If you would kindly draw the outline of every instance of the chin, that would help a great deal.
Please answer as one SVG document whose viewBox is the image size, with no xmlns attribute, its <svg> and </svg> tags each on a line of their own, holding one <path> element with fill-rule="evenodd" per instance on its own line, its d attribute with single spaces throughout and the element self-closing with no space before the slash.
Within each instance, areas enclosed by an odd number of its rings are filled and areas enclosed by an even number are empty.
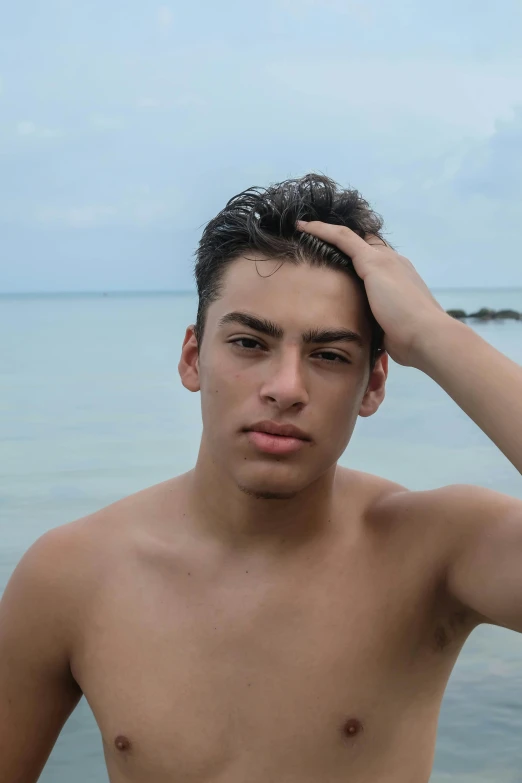
<svg viewBox="0 0 522 783">
<path fill-rule="evenodd" d="M 242 474 L 235 477 L 238 489 L 248 495 L 259 499 L 276 500 L 285 500 L 293 498 L 314 481 L 315 477 L 304 475 L 304 471 L 298 469 L 294 466 L 286 470 L 284 466 L 279 464 L 275 466 L 262 466 L 262 470 L 244 470 Z"/>
<path fill-rule="evenodd" d="M 298 493 L 298 491 L 287 492 L 275 491 L 253 487 L 249 487 L 238 484 L 238 489 L 245 494 L 256 499 L 273 500 L 288 500 L 294 498 Z"/>
</svg>

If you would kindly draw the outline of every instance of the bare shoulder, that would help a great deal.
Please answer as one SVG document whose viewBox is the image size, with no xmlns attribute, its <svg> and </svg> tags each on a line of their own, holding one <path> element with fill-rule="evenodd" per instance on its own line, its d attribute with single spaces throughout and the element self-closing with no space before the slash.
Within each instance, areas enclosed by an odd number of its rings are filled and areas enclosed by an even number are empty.
<svg viewBox="0 0 522 783">
<path fill-rule="evenodd" d="M 47 582 L 54 591 L 60 591 L 66 596 L 71 595 L 70 590 L 75 583 L 80 583 L 88 571 L 86 567 L 89 557 L 89 517 L 81 519 L 54 527 L 41 534 L 24 553 L 16 567 L 14 575 L 22 572 L 26 578 Z"/>
<path fill-rule="evenodd" d="M 91 589 L 100 584 L 105 573 L 110 572 L 117 552 L 121 552 L 135 537 L 136 531 L 144 519 L 150 520 L 160 513 L 161 508 L 176 490 L 176 480 L 172 479 L 147 488 L 122 498 L 90 514 L 50 529 L 38 537 L 21 558 L 18 569 L 41 580 L 51 579 L 55 588 L 76 601 L 88 598 Z"/>
<path fill-rule="evenodd" d="M 6 660 L 19 658 L 18 676 L 22 679 L 30 672 L 36 677 L 48 677 L 50 683 L 60 683 L 62 695 L 70 690 L 69 673 L 69 661 L 77 639 L 88 597 L 95 582 L 93 571 L 94 560 L 89 553 L 89 536 L 83 520 L 58 526 L 40 535 L 24 553 L 11 574 L 0 601 L 0 677 L 5 676 Z"/>
<path fill-rule="evenodd" d="M 58 538 L 62 537 L 69 542 L 71 554 L 83 571 L 85 584 L 93 585 L 93 593 L 99 593 L 112 577 L 117 563 L 144 552 L 162 546 L 165 539 L 173 540 L 182 527 L 176 524 L 181 521 L 186 473 L 125 496 L 87 516 L 49 532 Z"/>
<path fill-rule="evenodd" d="M 422 491 L 386 491 L 379 495 L 369 511 L 372 529 L 388 535 L 388 541 L 398 542 L 398 548 L 409 552 L 417 561 L 425 564 L 425 574 L 428 579 L 434 578 L 451 611 L 456 603 L 460 607 L 461 601 L 455 601 L 449 577 L 454 565 L 478 550 L 482 541 L 486 549 L 492 550 L 492 541 L 502 541 L 511 535 L 510 531 L 520 531 L 520 523 L 522 519 L 522 501 L 518 499 L 484 487 L 464 484 L 455 484 Z M 480 620 L 475 613 L 468 612 L 470 623 L 477 624 Z M 521 540 L 518 532 L 515 540 Z"/>
<path fill-rule="evenodd" d="M 408 488 L 394 481 L 366 472 L 337 467 L 337 475 L 341 489 L 341 495 L 352 498 L 357 497 L 360 501 L 360 508 L 365 515 L 372 513 L 375 507 L 385 503 L 386 499 L 398 494 L 411 492 Z"/>
<path fill-rule="evenodd" d="M 451 545 L 457 545 L 480 526 L 492 524 L 505 518 L 506 514 L 513 512 L 520 516 L 522 509 L 522 501 L 518 499 L 490 489 L 475 485 L 461 484 L 453 484 L 427 490 L 413 491 L 386 491 L 376 498 L 375 512 L 395 518 L 417 522 L 422 528 L 429 527 L 436 530 Z"/>
<path fill-rule="evenodd" d="M 410 586 L 415 585 L 415 593 L 430 623 L 430 640 L 434 631 L 437 649 L 459 649 L 474 628 L 484 621 L 485 612 L 475 611 L 473 600 L 465 600 L 463 596 L 475 595 L 476 591 L 454 590 L 455 579 L 451 579 L 456 562 L 477 562 L 476 551 L 493 552 L 492 542 L 499 541 L 497 549 L 505 552 L 505 541 L 521 541 L 520 533 L 516 537 L 509 532 L 515 526 L 519 532 L 522 515 L 522 501 L 483 487 L 461 484 L 449 485 L 427 490 L 410 490 L 398 484 L 370 476 L 358 477 L 368 488 L 368 503 L 366 507 L 365 530 L 376 551 L 384 554 L 382 562 L 400 565 L 400 573 Z M 475 566 L 468 572 L 476 574 L 478 570 Z M 507 561 L 505 555 L 497 560 Z M 476 584 L 474 576 L 470 583 Z"/>
<path fill-rule="evenodd" d="M 342 483 L 347 496 L 356 494 L 361 500 L 360 506 L 370 531 L 379 536 L 384 536 L 389 543 L 393 538 L 400 548 L 407 543 L 408 551 L 419 555 L 424 551 L 428 551 L 441 570 L 462 538 L 483 512 L 484 507 L 492 508 L 501 505 L 505 496 L 479 487 L 464 485 L 453 485 L 427 490 L 412 490 L 401 484 L 379 476 L 359 471 L 344 472 Z M 357 492 L 353 493 L 353 487 L 357 487 Z"/>
<path fill-rule="evenodd" d="M 96 584 L 96 566 L 100 551 L 99 541 L 100 519 L 96 520 L 96 514 L 54 527 L 41 534 L 21 556 L 7 584 L 4 594 L 4 600 L 10 599 L 11 595 L 34 595 L 33 605 L 42 607 L 44 601 L 55 618 L 60 618 L 64 627 L 70 626 L 72 632 L 73 619 L 80 616 L 83 602 L 88 598 L 91 585 Z"/>
</svg>

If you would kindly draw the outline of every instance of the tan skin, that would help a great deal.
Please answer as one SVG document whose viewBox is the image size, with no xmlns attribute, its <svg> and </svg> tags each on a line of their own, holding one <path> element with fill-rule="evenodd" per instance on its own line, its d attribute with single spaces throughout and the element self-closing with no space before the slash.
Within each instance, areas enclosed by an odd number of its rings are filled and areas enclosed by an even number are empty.
<svg viewBox="0 0 522 783">
<path fill-rule="evenodd" d="M 111 783 L 347 783 L 427 783 L 431 771 L 440 705 L 451 670 L 468 635 L 481 621 L 522 630 L 522 504 L 518 500 L 476 487 L 449 487 L 416 493 L 382 478 L 336 466 L 359 416 L 374 415 L 383 400 L 389 357 L 383 353 L 370 375 L 368 362 L 369 336 L 362 293 L 351 279 L 337 270 L 258 261 L 238 259 L 228 267 L 222 296 L 209 307 L 203 343 L 198 353 L 192 326 L 187 329 L 178 370 L 185 388 L 201 394 L 204 429 L 195 469 L 122 500 L 90 516 L 48 532 L 32 546 L 15 570 L 0 606 L 0 783 L 35 782 L 65 720 L 84 693 L 101 730 Z M 476 336 L 451 324 L 408 262 L 387 249 L 371 247 L 351 233 L 324 237 L 351 252 L 374 311 L 386 331 L 386 350 L 400 363 L 419 367 L 447 389 L 520 469 L 522 458 L 503 419 L 446 368 L 472 347 L 478 372 L 494 365 L 508 406 L 522 399 L 519 369 Z M 293 424 L 306 431 L 310 440 L 296 453 L 277 457 L 257 451 L 243 429 L 263 419 Z M 303 341 L 303 333 L 328 327 L 359 333 L 363 345 L 340 340 L 320 345 Z M 278 337 L 234 321 L 220 325 L 221 317 L 237 311 L 269 320 L 282 329 Z M 409 314 L 393 311 L 393 282 L 402 272 L 410 300 L 421 299 Z M 396 270 L 386 294 L 386 273 L 374 273 L 384 260 Z M 329 232 L 335 227 L 311 224 L 310 230 Z"/>
</svg>

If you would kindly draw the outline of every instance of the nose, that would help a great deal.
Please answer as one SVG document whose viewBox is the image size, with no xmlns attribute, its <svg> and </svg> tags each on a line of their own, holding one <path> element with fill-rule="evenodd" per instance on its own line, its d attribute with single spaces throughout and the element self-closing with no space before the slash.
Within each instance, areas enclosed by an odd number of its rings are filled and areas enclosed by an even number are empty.
<svg viewBox="0 0 522 783">
<path fill-rule="evenodd" d="M 275 403 L 280 410 L 286 410 L 292 407 L 302 407 L 308 403 L 309 395 L 299 349 L 297 347 L 283 352 L 267 364 L 267 375 L 264 380 L 260 393 L 264 402 Z"/>
</svg>

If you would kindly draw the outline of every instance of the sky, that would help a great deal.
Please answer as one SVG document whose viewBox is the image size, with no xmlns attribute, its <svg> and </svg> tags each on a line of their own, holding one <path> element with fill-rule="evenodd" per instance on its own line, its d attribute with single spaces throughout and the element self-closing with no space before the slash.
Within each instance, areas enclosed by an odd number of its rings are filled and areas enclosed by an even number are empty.
<svg viewBox="0 0 522 783">
<path fill-rule="evenodd" d="M 399 252 L 409 258 L 430 287 L 522 287 L 521 233 L 522 201 L 522 3 L 518 0 L 268 0 L 258 3 L 230 0 L 159 4 L 129 0 L 20 0 L 3 6 L 0 30 L 0 292 L 48 291 L 193 290 L 193 254 L 205 225 L 236 193 L 314 171 L 325 173 L 344 187 L 355 187 L 385 219 L 386 236 Z"/>
</svg>

